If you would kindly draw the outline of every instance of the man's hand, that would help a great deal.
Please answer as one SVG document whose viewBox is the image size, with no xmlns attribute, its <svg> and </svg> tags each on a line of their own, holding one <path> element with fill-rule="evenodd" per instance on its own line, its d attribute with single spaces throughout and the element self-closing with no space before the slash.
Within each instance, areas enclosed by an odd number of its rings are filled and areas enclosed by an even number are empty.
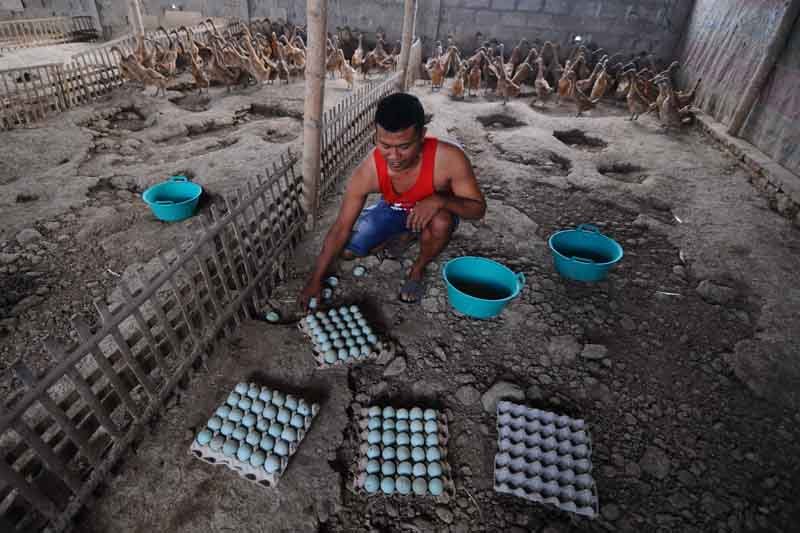
<svg viewBox="0 0 800 533">
<path fill-rule="evenodd" d="M 318 303 L 320 300 L 320 294 L 322 290 L 322 282 L 312 277 L 308 282 L 298 297 L 297 303 L 303 313 L 308 310 L 308 305 L 311 298 L 315 298 Z"/>
<path fill-rule="evenodd" d="M 445 201 L 440 195 L 436 193 L 416 203 L 410 212 L 407 218 L 407 227 L 415 232 L 419 232 L 423 230 L 440 209 L 444 207 Z"/>
</svg>

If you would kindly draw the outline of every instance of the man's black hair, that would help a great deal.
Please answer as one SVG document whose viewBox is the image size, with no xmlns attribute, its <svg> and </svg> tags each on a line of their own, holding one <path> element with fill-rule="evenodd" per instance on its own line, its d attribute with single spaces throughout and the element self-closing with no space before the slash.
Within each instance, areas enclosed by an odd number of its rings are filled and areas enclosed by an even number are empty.
<svg viewBox="0 0 800 533">
<path fill-rule="evenodd" d="M 378 103 L 375 115 L 375 123 L 390 132 L 396 132 L 414 126 L 417 133 L 421 132 L 425 125 L 426 119 L 423 107 L 419 99 L 411 94 L 405 93 L 394 93 L 385 97 Z"/>
</svg>

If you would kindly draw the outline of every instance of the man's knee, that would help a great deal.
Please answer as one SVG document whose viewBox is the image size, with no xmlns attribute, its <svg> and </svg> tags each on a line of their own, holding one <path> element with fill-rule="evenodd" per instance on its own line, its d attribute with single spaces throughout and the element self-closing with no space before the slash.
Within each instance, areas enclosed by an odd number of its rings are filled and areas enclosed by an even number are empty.
<svg viewBox="0 0 800 533">
<path fill-rule="evenodd" d="M 438 238 L 447 238 L 452 232 L 454 221 L 453 215 L 448 210 L 440 209 L 429 222 L 428 227 L 433 237 Z"/>
</svg>

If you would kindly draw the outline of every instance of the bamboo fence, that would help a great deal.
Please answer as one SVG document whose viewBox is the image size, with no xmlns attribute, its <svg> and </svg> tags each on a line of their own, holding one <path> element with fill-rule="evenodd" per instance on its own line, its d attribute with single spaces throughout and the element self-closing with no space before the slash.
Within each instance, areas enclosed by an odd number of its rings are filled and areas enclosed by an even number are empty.
<svg viewBox="0 0 800 533">
<path fill-rule="evenodd" d="M 0 21 L 0 51 L 57 44 L 75 41 L 89 40 L 98 37 L 98 30 L 94 25 L 94 19 L 89 16 L 77 16 L 73 17 L 55 17 L 32 19 L 24 19 Z"/>
<path fill-rule="evenodd" d="M 95 301 L 98 321 L 95 329 L 78 320 L 72 322 L 80 342 L 72 348 L 47 341 L 43 347 L 57 362 L 46 374 L 37 377 L 20 360 L 13 369 L 26 390 L 0 413 L 0 531 L 64 531 L 117 463 L 181 382 L 208 357 L 217 355 L 219 341 L 235 332 L 240 323 L 263 310 L 274 287 L 284 278 L 290 257 L 304 230 L 306 215 L 301 204 L 303 179 L 296 171 L 300 156 L 289 151 L 260 178 L 225 199 L 224 205 L 210 207 L 210 219 L 201 213 L 202 230 L 171 252 L 159 254 L 160 270 L 144 279 L 138 276 L 133 284 L 119 283 L 124 302 L 110 307 L 102 298 Z M 323 172 L 325 186 L 329 189 L 371 148 L 374 110 L 380 98 L 396 90 L 397 74 L 381 82 L 368 85 L 352 93 L 324 115 Z"/>
<path fill-rule="evenodd" d="M 137 44 L 134 35 L 128 35 L 73 56 L 69 62 L 62 64 L 51 64 L 5 70 L 0 71 L 0 131 L 30 125 L 43 121 L 50 115 L 93 102 L 108 94 L 124 82 L 119 67 L 120 58 L 110 50 L 116 45 L 125 53 L 131 53 Z M 146 38 L 163 44 L 167 44 L 167 39 L 162 32 L 147 32 Z M 207 30 L 206 26 L 200 25 L 189 28 L 195 38 L 202 41 Z M 226 26 L 227 30 L 235 32 L 241 28 L 241 23 L 236 21 Z"/>
</svg>

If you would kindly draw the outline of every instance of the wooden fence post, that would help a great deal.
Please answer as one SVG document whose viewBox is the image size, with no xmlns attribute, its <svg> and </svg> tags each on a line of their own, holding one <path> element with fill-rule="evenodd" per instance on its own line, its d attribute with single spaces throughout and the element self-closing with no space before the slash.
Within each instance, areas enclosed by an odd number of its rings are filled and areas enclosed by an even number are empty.
<svg viewBox="0 0 800 533">
<path fill-rule="evenodd" d="M 403 93 L 406 89 L 407 69 L 408 69 L 412 36 L 414 32 L 416 4 L 416 0 L 405 0 L 401 50 L 399 64 L 399 70 L 401 75 L 397 77 L 397 90 Z"/>
</svg>

